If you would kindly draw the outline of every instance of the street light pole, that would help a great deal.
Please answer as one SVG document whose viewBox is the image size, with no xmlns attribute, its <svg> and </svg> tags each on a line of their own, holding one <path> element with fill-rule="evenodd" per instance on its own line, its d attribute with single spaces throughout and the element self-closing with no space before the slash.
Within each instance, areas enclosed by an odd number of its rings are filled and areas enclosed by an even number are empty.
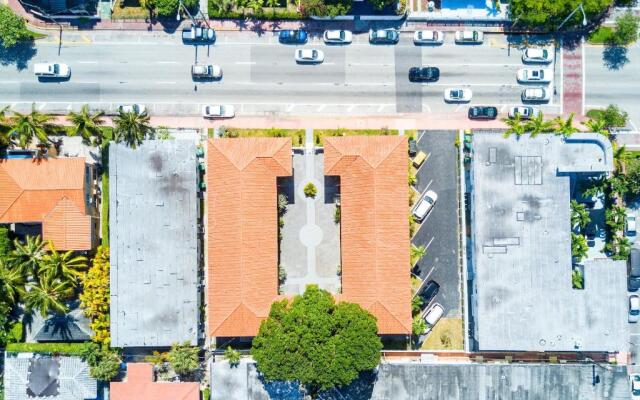
<svg viewBox="0 0 640 400">
<path fill-rule="evenodd" d="M 584 10 L 583 5 L 581 2 L 562 22 L 558 27 L 557 30 L 560 30 L 563 25 L 579 10 L 581 11 L 583 15 L 582 25 L 584 28 L 587 24 L 587 19 L 586 14 Z"/>
</svg>

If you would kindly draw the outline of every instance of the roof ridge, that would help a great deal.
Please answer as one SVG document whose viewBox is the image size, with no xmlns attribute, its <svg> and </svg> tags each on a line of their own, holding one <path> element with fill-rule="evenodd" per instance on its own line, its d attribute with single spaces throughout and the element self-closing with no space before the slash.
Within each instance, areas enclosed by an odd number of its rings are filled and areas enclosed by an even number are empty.
<svg viewBox="0 0 640 400">
<path fill-rule="evenodd" d="M 13 183 L 20 191 L 20 192 L 7 207 L 3 213 L 0 216 L 1 217 L 9 211 L 18 200 L 23 195 L 26 190 L 26 189 L 19 184 L 15 179 L 6 169 L 2 168 L 0 168 L 0 170 L 4 172 L 4 173 Z"/>
<path fill-rule="evenodd" d="M 378 298 L 372 305 L 379 304 L 399 325 L 404 327 L 410 330 L 412 330 L 412 327 L 410 326 L 406 326 L 397 318 L 395 314 L 390 311 Z"/>
</svg>

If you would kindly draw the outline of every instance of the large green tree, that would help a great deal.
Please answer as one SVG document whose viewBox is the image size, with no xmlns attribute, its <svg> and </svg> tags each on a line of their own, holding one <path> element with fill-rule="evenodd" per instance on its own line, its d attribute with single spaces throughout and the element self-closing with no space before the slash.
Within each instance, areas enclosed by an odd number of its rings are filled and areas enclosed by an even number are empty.
<svg viewBox="0 0 640 400">
<path fill-rule="evenodd" d="M 515 23 L 517 27 L 530 27 L 538 29 L 542 28 L 553 31 L 557 30 L 561 23 L 566 18 L 582 3 L 584 10 L 587 15 L 587 22 L 592 22 L 606 10 L 612 4 L 613 0 L 552 0 L 547 1 L 535 0 L 511 0 L 510 5 L 509 12 L 511 20 Z M 562 28 L 564 30 L 572 29 L 577 27 L 581 27 L 583 16 L 578 9 Z"/>
<path fill-rule="evenodd" d="M 357 378 L 360 372 L 374 369 L 379 363 L 382 345 L 377 333 L 376 318 L 357 304 L 345 302 L 336 303 L 331 294 L 311 284 L 302 296 L 295 296 L 292 301 L 284 300 L 272 304 L 269 316 L 261 325 L 258 334 L 253 340 L 251 353 L 257 362 L 257 367 L 267 380 L 282 380 L 297 381 L 312 394 L 333 388 L 347 385 Z"/>
<path fill-rule="evenodd" d="M 196 370 L 199 366 L 199 356 L 198 358 L 199 348 L 190 345 L 188 341 L 182 344 L 173 344 L 168 354 L 167 358 L 175 372 L 181 375 L 186 375 Z"/>
<path fill-rule="evenodd" d="M 19 42 L 32 39 L 32 34 L 27 28 L 24 19 L 17 15 L 7 6 L 3 4 L 0 4 L 0 45 L 6 48 L 12 47 L 19 43 Z"/>
<path fill-rule="evenodd" d="M 77 286 L 79 278 L 84 274 L 81 273 L 87 269 L 87 257 L 75 255 L 74 251 L 59 252 L 50 244 L 50 251 L 43 256 L 40 264 L 38 273 L 40 277 L 54 278 L 59 279 L 63 282 L 67 282 L 72 286 Z"/>
<path fill-rule="evenodd" d="M 135 149 L 138 146 L 142 144 L 143 140 L 153 137 L 153 129 L 149 123 L 149 115 L 145 112 L 139 114 L 135 112 L 124 112 L 120 111 L 118 115 L 114 119 L 115 128 L 114 131 L 114 138 L 117 143 L 124 142 L 130 147 Z"/>
</svg>

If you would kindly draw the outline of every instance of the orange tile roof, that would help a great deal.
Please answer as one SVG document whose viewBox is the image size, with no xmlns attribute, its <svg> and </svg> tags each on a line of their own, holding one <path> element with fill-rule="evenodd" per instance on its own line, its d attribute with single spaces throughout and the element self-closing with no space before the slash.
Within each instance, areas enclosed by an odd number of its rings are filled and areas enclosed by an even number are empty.
<svg viewBox="0 0 640 400">
<path fill-rule="evenodd" d="M 19 159 L 0 160 L 0 223 L 41 222 L 43 226 L 43 239 L 52 241 L 56 248 L 62 250 L 87 250 L 92 248 L 91 229 L 92 222 L 85 204 L 85 158 L 51 158 L 46 160 Z"/>
<path fill-rule="evenodd" d="M 399 136 L 351 136 L 347 137 L 329 137 L 324 140 L 325 175 L 339 175 L 341 180 L 341 241 L 342 295 L 336 297 L 342 300 L 358 303 L 377 317 L 380 334 L 408 334 L 411 330 L 411 290 L 409 268 L 409 245 L 407 167 L 407 139 Z"/>
<path fill-rule="evenodd" d="M 291 140 L 287 138 L 234 138 L 210 140 L 208 144 L 207 190 L 208 194 L 208 330 L 211 336 L 253 336 L 257 334 L 260 323 L 268 314 L 272 302 L 279 299 L 277 270 L 278 254 L 277 221 L 277 177 L 292 176 Z"/>
<path fill-rule="evenodd" d="M 110 400 L 117 400 L 151 399 L 155 400 L 200 400 L 199 382 L 157 382 L 153 381 L 153 368 L 152 364 L 146 363 L 132 363 L 127 365 L 127 374 L 126 381 L 122 382 L 110 382 Z"/>
</svg>

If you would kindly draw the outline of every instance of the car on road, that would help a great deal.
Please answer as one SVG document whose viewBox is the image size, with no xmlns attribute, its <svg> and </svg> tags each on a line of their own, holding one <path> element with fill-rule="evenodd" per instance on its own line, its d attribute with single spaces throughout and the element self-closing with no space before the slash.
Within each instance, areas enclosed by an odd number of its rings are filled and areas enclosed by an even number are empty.
<svg viewBox="0 0 640 400">
<path fill-rule="evenodd" d="M 352 41 L 352 32 L 347 30 L 326 30 L 323 35 L 323 39 L 325 43 L 330 44 L 350 44 Z"/>
<path fill-rule="evenodd" d="M 444 90 L 444 100 L 447 102 L 467 102 L 471 101 L 472 97 L 472 92 L 470 89 L 458 88 L 448 88 Z"/>
<path fill-rule="evenodd" d="M 548 89 L 540 87 L 535 88 L 528 88 L 523 90 L 521 96 L 521 101 L 537 101 L 535 102 L 549 101 L 551 97 L 551 91 Z"/>
<path fill-rule="evenodd" d="M 464 30 L 462 31 L 455 31 L 455 42 L 458 44 L 483 44 L 483 32 L 474 30 Z"/>
<path fill-rule="evenodd" d="M 626 214 L 625 223 L 625 231 L 627 236 L 635 236 L 636 234 L 636 218 L 635 214 L 629 213 Z"/>
<path fill-rule="evenodd" d="M 475 120 L 492 120 L 497 118 L 498 112 L 498 108 L 491 106 L 471 106 L 468 111 L 468 118 Z"/>
<path fill-rule="evenodd" d="M 119 105 L 117 109 L 119 113 L 133 113 L 139 115 L 141 115 L 147 112 L 146 106 L 143 104 L 127 104 L 123 105 Z"/>
<path fill-rule="evenodd" d="M 182 37 L 183 41 L 188 42 L 203 42 L 201 43 L 215 42 L 216 36 L 214 29 L 207 27 L 203 27 L 198 25 L 192 24 L 191 26 L 183 29 L 182 33 Z"/>
<path fill-rule="evenodd" d="M 427 330 L 424 334 L 428 334 L 435 326 L 440 319 L 441 319 L 444 314 L 444 308 L 438 303 L 434 303 L 424 314 L 424 319 L 427 325 Z"/>
<path fill-rule="evenodd" d="M 321 50 L 313 49 L 297 49 L 295 52 L 295 59 L 297 63 L 309 64 L 313 64 L 322 63 L 324 60 L 324 54 Z"/>
<path fill-rule="evenodd" d="M 636 374 L 631 374 L 629 377 L 631 384 L 631 388 L 632 400 L 640 400 L 640 375 Z"/>
<path fill-rule="evenodd" d="M 552 62 L 554 57 L 553 53 L 550 49 L 546 48 L 528 48 L 524 50 L 522 57 L 522 61 L 526 63 L 543 63 L 547 64 Z"/>
<path fill-rule="evenodd" d="M 429 190 L 425 194 L 416 205 L 414 208 L 413 215 L 417 222 L 422 222 L 429 213 L 433 208 L 437 200 L 438 196 L 436 192 Z"/>
<path fill-rule="evenodd" d="M 409 71 L 409 80 L 412 82 L 434 82 L 438 80 L 440 75 L 440 70 L 436 67 L 412 67 Z"/>
<path fill-rule="evenodd" d="M 369 32 L 369 39 L 370 43 L 375 44 L 394 44 L 398 43 L 399 39 L 399 34 L 398 30 L 391 28 L 387 29 L 380 29 L 376 30 L 372 29 Z"/>
<path fill-rule="evenodd" d="M 419 30 L 414 33 L 414 37 L 413 39 L 415 44 L 442 44 L 444 41 L 444 35 L 442 31 L 426 30 Z"/>
<path fill-rule="evenodd" d="M 202 109 L 202 116 L 205 118 L 233 118 L 235 115 L 235 111 L 234 106 L 230 105 L 205 105 Z"/>
<path fill-rule="evenodd" d="M 538 116 L 540 112 L 538 109 L 530 106 L 514 106 L 509 109 L 508 116 L 510 118 L 516 118 L 516 115 L 520 115 L 520 118 L 524 120 L 534 118 Z"/>
<path fill-rule="evenodd" d="M 67 64 L 57 63 L 35 63 L 34 66 L 34 74 L 39 78 L 51 78 L 60 79 L 69 78 L 71 74 L 71 70 Z"/>
<path fill-rule="evenodd" d="M 439 291 L 440 285 L 436 282 L 430 279 L 423 287 L 420 291 L 418 295 L 421 297 L 424 307 L 427 307 L 435 297 Z"/>
<path fill-rule="evenodd" d="M 527 83 L 548 83 L 552 81 L 553 75 L 553 70 L 544 68 L 539 69 L 535 68 L 522 68 L 517 71 L 517 78 L 518 82 Z"/>
<path fill-rule="evenodd" d="M 191 75 L 194 80 L 203 79 L 221 79 L 223 75 L 220 66 L 216 65 L 202 65 L 194 64 L 191 68 Z"/>
<path fill-rule="evenodd" d="M 633 294 L 629 296 L 629 307 L 628 322 L 631 323 L 637 323 L 640 318 L 640 296 Z"/>
<path fill-rule="evenodd" d="M 283 30 L 279 32 L 279 42 L 285 44 L 305 44 L 308 39 L 308 35 L 306 31 L 302 30 Z"/>
</svg>

